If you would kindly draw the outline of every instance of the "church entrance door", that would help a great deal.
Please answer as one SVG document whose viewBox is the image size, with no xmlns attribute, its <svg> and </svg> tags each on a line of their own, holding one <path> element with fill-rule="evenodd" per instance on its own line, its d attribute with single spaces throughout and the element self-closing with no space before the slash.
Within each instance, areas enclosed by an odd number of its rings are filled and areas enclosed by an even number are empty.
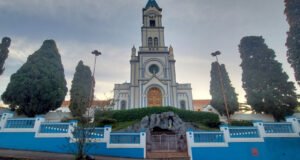
<svg viewBox="0 0 300 160">
<path fill-rule="evenodd" d="M 148 91 L 147 100 L 148 98 L 148 106 L 162 106 L 162 93 L 160 89 L 156 87 L 154 87 L 152 88 Z"/>
</svg>

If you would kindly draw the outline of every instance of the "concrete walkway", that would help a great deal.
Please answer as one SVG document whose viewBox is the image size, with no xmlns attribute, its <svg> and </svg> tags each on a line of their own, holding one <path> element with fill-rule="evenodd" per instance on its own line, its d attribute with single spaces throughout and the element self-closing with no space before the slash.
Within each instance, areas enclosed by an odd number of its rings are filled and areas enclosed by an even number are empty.
<svg viewBox="0 0 300 160">
<path fill-rule="evenodd" d="M 14 150 L 0 149 L 0 159 L 9 158 L 7 159 L 13 158 L 17 158 L 29 160 L 74 160 L 74 155 L 68 154 L 53 153 L 47 152 L 40 152 L 26 151 Z M 123 158 L 119 158 L 102 156 L 95 156 L 96 160 L 139 160 L 137 159 Z"/>
</svg>

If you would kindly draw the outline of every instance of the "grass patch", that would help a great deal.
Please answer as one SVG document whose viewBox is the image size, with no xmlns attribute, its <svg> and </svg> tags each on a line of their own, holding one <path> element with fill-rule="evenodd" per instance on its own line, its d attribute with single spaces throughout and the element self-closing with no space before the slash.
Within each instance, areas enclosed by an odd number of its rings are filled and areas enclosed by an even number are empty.
<svg viewBox="0 0 300 160">
<path fill-rule="evenodd" d="M 192 123 L 193 127 L 194 125 L 196 129 L 197 127 L 199 130 L 210 131 L 219 131 L 219 128 L 214 128 L 206 126 L 200 123 Z"/>
<path fill-rule="evenodd" d="M 130 121 L 120 122 L 113 124 L 112 129 L 113 131 L 117 131 L 120 130 L 125 129 L 130 126 L 134 124 L 140 122 L 136 120 L 134 121 Z"/>
<path fill-rule="evenodd" d="M 298 113 L 300 113 L 300 106 L 299 106 L 295 108 L 295 112 Z"/>
</svg>

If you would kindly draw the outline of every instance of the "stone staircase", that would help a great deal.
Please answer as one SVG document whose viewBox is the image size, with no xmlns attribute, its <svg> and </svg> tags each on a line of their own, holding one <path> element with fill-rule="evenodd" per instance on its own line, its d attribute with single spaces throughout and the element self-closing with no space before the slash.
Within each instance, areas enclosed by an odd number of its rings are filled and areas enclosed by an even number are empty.
<svg viewBox="0 0 300 160">
<path fill-rule="evenodd" d="M 189 157 L 187 152 L 178 152 L 162 151 L 156 151 L 154 152 L 147 152 L 147 159 L 150 160 L 188 160 L 191 158 Z"/>
</svg>

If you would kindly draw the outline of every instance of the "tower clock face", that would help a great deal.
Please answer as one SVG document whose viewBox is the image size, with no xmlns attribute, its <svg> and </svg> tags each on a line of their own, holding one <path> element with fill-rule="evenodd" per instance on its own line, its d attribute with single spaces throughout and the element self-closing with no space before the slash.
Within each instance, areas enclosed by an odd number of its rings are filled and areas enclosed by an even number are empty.
<svg viewBox="0 0 300 160">
<path fill-rule="evenodd" d="M 155 14 L 150 14 L 149 16 L 150 18 L 154 18 L 155 16 Z"/>
<path fill-rule="evenodd" d="M 151 66 L 150 64 L 149 71 L 149 72 L 153 74 L 157 74 L 159 72 L 159 68 L 156 64 L 152 64 Z"/>
</svg>

